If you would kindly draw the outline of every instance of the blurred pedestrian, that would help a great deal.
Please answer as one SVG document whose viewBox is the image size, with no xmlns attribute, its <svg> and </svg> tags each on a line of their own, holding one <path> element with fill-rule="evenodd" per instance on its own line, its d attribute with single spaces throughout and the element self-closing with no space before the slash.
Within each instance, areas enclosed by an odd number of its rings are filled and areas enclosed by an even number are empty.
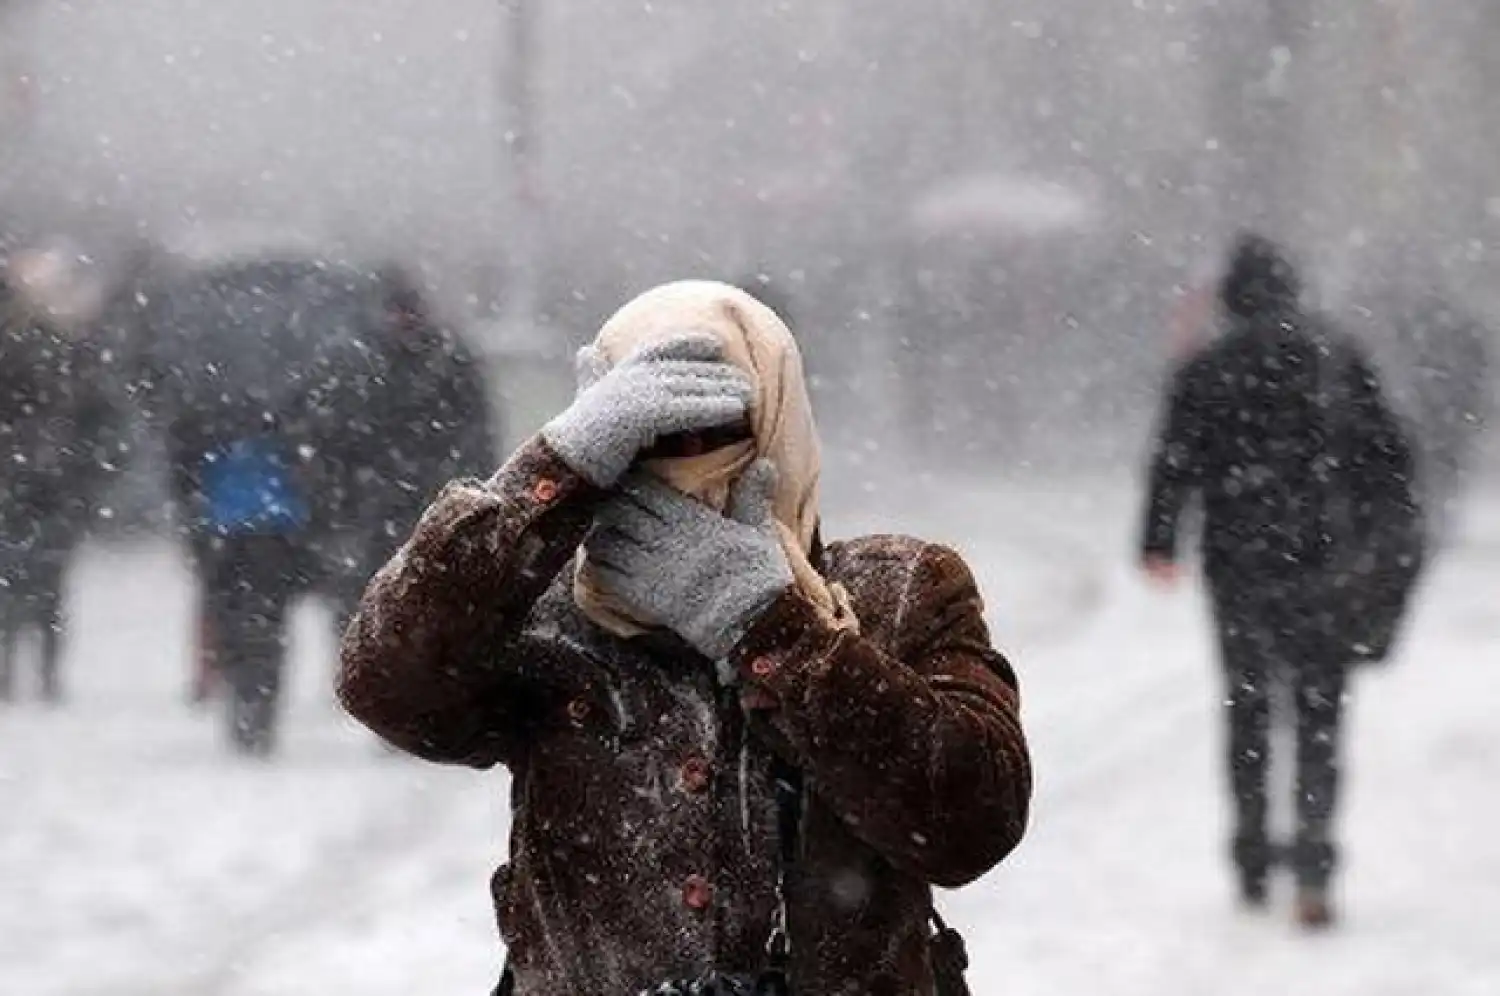
<svg viewBox="0 0 1500 996">
<path fill-rule="evenodd" d="M 239 638 L 223 631 L 223 607 L 215 608 L 214 577 L 225 568 L 220 553 L 232 525 L 212 526 L 204 480 L 205 460 L 273 432 L 274 458 L 294 473 L 306 521 L 293 528 L 281 521 L 276 537 L 232 545 L 282 551 L 259 558 L 292 557 L 307 587 L 319 581 L 311 552 L 329 547 L 328 535 L 351 527 L 349 507 L 364 501 L 368 492 L 397 488 L 395 481 L 360 479 L 345 438 L 366 428 L 365 409 L 373 391 L 387 389 L 379 359 L 383 345 L 381 302 L 367 273 L 323 259 L 265 255 L 212 261 L 180 271 L 166 271 L 146 295 L 138 318 L 139 391 L 165 444 L 173 498 L 200 584 L 195 663 L 189 691 L 190 701 L 202 704 L 219 686 L 217 666 L 234 652 L 226 644 Z M 281 582 L 262 584 L 282 601 Z M 242 565 L 257 559 L 247 553 L 229 560 Z"/>
<path fill-rule="evenodd" d="M 206 450 L 199 463 L 204 531 L 210 537 L 204 578 L 205 606 L 216 666 L 228 689 L 228 732 L 230 744 L 240 753 L 265 757 L 274 750 L 277 714 L 284 667 L 285 634 L 289 606 L 304 584 L 303 537 L 309 518 L 308 503 L 285 440 L 269 425 L 266 432 Z"/>
<path fill-rule="evenodd" d="M 1225 669 L 1229 771 L 1234 803 L 1233 857 L 1243 901 L 1255 907 L 1267 902 L 1268 875 L 1281 850 L 1270 838 L 1266 780 L 1270 761 L 1273 687 L 1283 682 L 1295 701 L 1297 752 L 1295 839 L 1285 853 L 1298 882 L 1297 919 L 1307 927 L 1327 926 L 1334 917 L 1329 891 L 1338 856 L 1334 826 L 1340 766 L 1340 730 L 1351 663 L 1387 655 L 1420 559 L 1420 524 L 1412 491 L 1413 464 L 1407 441 L 1361 348 L 1300 307 L 1298 276 L 1278 246 L 1249 234 L 1237 242 L 1219 292 L 1225 327 L 1220 338 L 1177 369 L 1171 383 L 1150 467 L 1141 554 L 1144 568 L 1158 584 L 1179 579 L 1181 521 L 1191 499 L 1202 500 L 1202 555 Z"/>
<path fill-rule="evenodd" d="M 389 334 L 391 391 L 386 418 L 401 431 L 397 441 L 400 456 L 419 492 L 417 511 L 450 479 L 487 473 L 498 458 L 489 393 L 478 358 L 461 335 L 438 319 L 416 281 L 402 270 L 388 269 L 385 274 L 386 327 Z M 401 525 L 403 533 L 416 520 Z"/>
<path fill-rule="evenodd" d="M 934 927 L 932 886 L 959 887 L 986 873 L 1020 841 L 1026 822 L 1032 779 L 1012 668 L 990 642 L 975 581 L 957 552 L 907 537 L 870 537 L 824 546 L 819 534 L 819 445 L 796 346 L 781 319 L 749 295 L 723 284 L 692 282 L 654 289 L 621 310 L 581 354 L 578 397 L 487 481 L 452 484 L 425 513 L 407 545 L 374 579 L 343 642 L 340 694 L 349 711 L 394 745 L 431 761 L 509 767 L 517 787 L 509 863 L 492 880 L 497 915 L 511 962 L 497 992 L 523 994 L 686 992 L 959 993 L 962 958 L 953 933 Z"/>
<path fill-rule="evenodd" d="M 321 442 L 324 448 L 334 452 L 354 501 L 345 502 L 331 527 L 348 541 L 334 545 L 340 561 L 330 566 L 336 625 L 340 635 L 371 576 L 395 551 L 429 501 L 451 480 L 488 475 L 498 457 L 494 411 L 481 363 L 462 336 L 438 320 L 416 280 L 402 268 L 391 266 L 379 272 L 383 322 L 372 337 L 382 375 L 366 387 L 357 409 L 345 416 L 346 429 Z"/>
<path fill-rule="evenodd" d="M 127 459 L 128 433 L 122 382 L 110 365 L 111 351 L 91 338 L 103 295 L 102 281 L 86 271 L 77 252 L 62 243 L 28 248 L 8 256 L 0 286 L 0 479 L 5 501 L 0 506 L 0 700 L 13 697 L 21 637 L 37 632 L 40 689 L 43 699 L 57 704 L 64 696 L 61 668 L 65 640 L 64 589 L 67 573 L 81 545 L 96 524 L 105 495 Z"/>
</svg>

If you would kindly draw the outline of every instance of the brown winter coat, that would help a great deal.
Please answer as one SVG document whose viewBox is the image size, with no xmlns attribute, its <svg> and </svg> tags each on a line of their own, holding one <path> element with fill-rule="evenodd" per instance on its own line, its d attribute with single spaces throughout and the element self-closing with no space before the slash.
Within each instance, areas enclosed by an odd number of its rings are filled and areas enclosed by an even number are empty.
<svg viewBox="0 0 1500 996">
<path fill-rule="evenodd" d="M 339 692 L 347 709 L 389 742 L 429 760 L 483 767 L 504 763 L 513 774 L 511 861 L 492 880 L 500 931 L 510 952 L 519 996 L 630 996 L 650 983 L 716 968 L 751 972 L 761 967 L 776 908 L 777 814 L 770 769 L 777 754 L 804 772 L 807 788 L 800 846 L 788 882 L 793 984 L 801 996 L 927 996 L 933 986 L 927 946 L 932 885 L 959 887 L 985 873 L 1017 845 L 1026 825 L 1031 776 L 1012 668 L 990 644 L 979 595 L 965 563 L 952 551 L 901 537 L 872 537 L 829 546 L 818 559 L 823 574 L 847 588 L 862 625 L 860 635 L 834 630 L 792 588 L 753 626 L 730 659 L 757 701 L 750 710 L 715 677 L 715 668 L 673 637 L 616 638 L 589 622 L 573 603 L 568 566 L 603 495 L 574 474 L 541 441 L 532 441 L 489 482 L 451 484 L 425 514 L 408 544 L 373 580 L 343 642 Z"/>
</svg>

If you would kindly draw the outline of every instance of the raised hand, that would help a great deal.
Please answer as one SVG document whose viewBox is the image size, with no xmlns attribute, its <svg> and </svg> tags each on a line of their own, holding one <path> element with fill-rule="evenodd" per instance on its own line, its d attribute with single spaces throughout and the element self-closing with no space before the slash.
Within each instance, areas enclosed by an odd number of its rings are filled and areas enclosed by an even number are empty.
<svg viewBox="0 0 1500 996">
<path fill-rule="evenodd" d="M 639 453 L 664 436 L 723 427 L 746 419 L 753 396 L 753 386 L 747 374 L 725 361 L 720 341 L 708 333 L 687 333 L 641 348 L 610 369 L 594 347 L 583 347 L 578 356 L 579 391 L 571 405 L 542 429 L 542 437 L 567 464 L 598 487 L 612 487 L 633 463 Z"/>
<path fill-rule="evenodd" d="M 776 485 L 775 467 L 761 460 L 748 469 L 733 490 L 727 516 L 641 473 L 627 478 L 618 495 L 601 510 L 584 548 L 600 582 L 638 618 L 666 626 L 710 659 L 722 659 L 737 644 L 751 623 L 794 582 L 792 572 L 783 551 L 772 509 Z"/>
</svg>

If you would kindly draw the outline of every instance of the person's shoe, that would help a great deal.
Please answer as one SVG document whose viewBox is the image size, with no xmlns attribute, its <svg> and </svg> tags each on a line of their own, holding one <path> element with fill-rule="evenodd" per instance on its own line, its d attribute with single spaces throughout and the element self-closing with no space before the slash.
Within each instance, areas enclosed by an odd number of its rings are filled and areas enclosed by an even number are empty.
<svg viewBox="0 0 1500 996">
<path fill-rule="evenodd" d="M 1253 911 L 1262 911 L 1267 907 L 1269 899 L 1268 876 L 1264 870 L 1242 869 L 1238 873 L 1239 896 L 1241 907 Z"/>
<path fill-rule="evenodd" d="M 1240 902 L 1245 909 L 1262 910 L 1268 905 L 1268 886 L 1270 870 L 1275 865 L 1274 849 L 1262 833 L 1237 835 L 1232 842 L 1231 851 L 1233 866 L 1236 870 Z"/>
<path fill-rule="evenodd" d="M 1295 919 L 1299 927 L 1307 931 L 1316 932 L 1327 930 L 1333 926 L 1336 918 L 1325 887 L 1301 886 L 1297 893 L 1295 909 Z"/>
</svg>

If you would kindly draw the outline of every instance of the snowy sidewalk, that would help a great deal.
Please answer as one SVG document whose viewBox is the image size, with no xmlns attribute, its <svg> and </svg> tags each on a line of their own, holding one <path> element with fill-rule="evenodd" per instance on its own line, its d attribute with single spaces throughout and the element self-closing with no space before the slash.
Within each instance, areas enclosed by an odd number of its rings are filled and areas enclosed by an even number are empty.
<svg viewBox="0 0 1500 996">
<path fill-rule="evenodd" d="M 1201 599 L 1145 591 L 1127 564 L 1134 498 L 1123 481 L 923 489 L 867 512 L 846 495 L 831 514 L 831 535 L 893 527 L 952 542 L 971 556 L 989 600 L 995 633 L 1020 670 L 1040 781 L 1032 833 L 1013 860 L 978 886 L 942 900 L 970 940 L 976 993 L 1135 994 L 1472 994 L 1500 992 L 1500 957 L 1491 926 L 1500 916 L 1500 854 L 1488 792 L 1500 770 L 1500 683 L 1493 672 L 1500 618 L 1491 593 L 1500 570 L 1500 502 L 1489 504 L 1472 548 L 1457 551 L 1433 578 L 1398 668 L 1361 680 L 1351 719 L 1353 767 L 1348 798 L 1347 925 L 1336 935 L 1312 941 L 1295 935 L 1282 912 L 1260 920 L 1235 913 L 1223 869 L 1215 689 Z M 486 992 L 499 959 L 485 882 L 504 851 L 506 776 L 448 770 L 385 757 L 335 713 L 327 688 L 331 645 L 311 614 L 298 619 L 298 666 L 284 758 L 271 768 L 232 763 L 221 753 L 215 717 L 189 715 L 179 702 L 185 671 L 188 589 L 179 563 L 159 548 L 97 554 L 78 575 L 73 604 L 79 630 L 70 660 L 77 703 L 59 714 L 12 707 L 0 715 L 0 993 L 30 996 L 308 996 Z"/>
</svg>

